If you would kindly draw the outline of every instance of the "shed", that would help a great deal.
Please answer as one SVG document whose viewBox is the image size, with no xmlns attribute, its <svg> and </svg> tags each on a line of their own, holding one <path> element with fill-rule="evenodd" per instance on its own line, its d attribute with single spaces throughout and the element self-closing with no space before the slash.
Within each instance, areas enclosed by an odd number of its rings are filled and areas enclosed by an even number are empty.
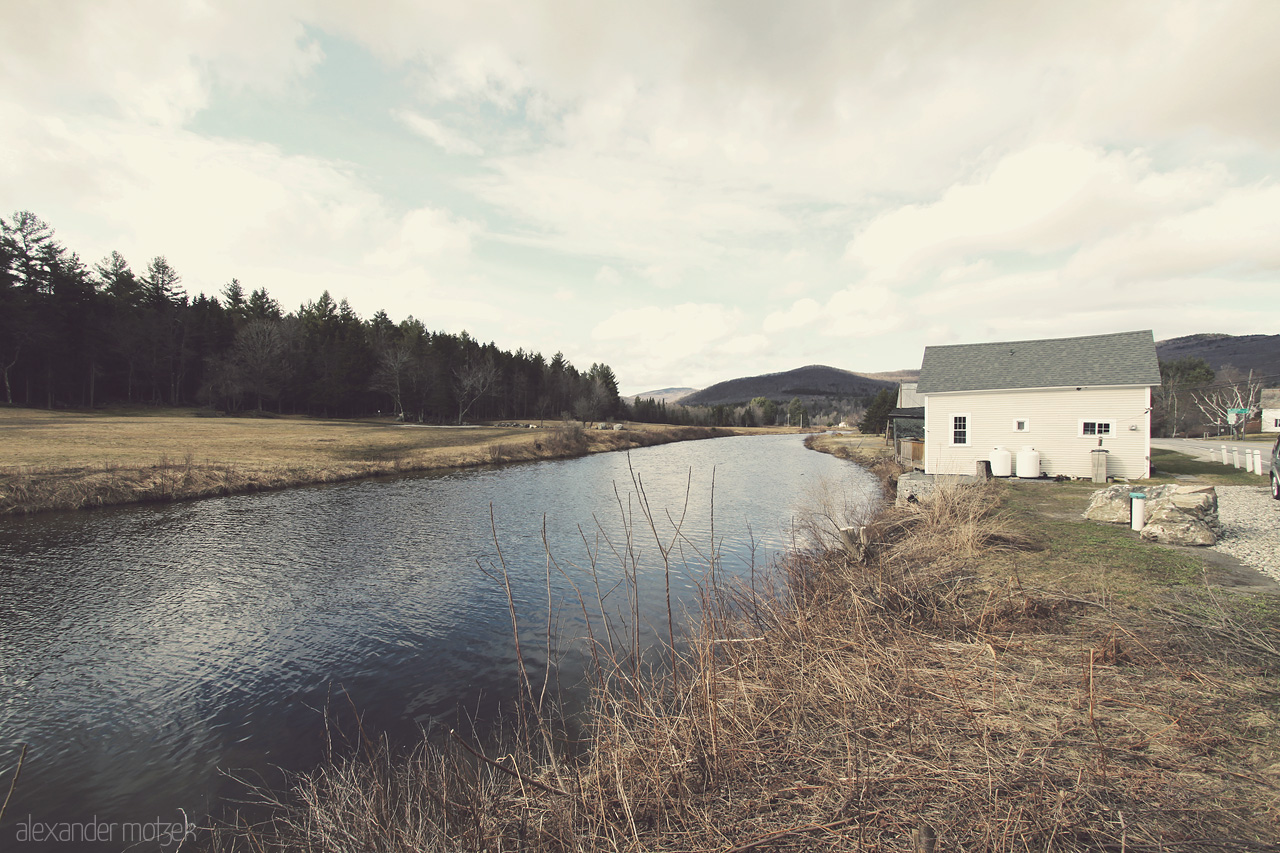
<svg viewBox="0 0 1280 853">
<path fill-rule="evenodd" d="M 931 474 L 969 474 L 999 446 L 1016 455 L 1023 448 L 1039 452 L 1039 473 L 1050 476 L 1090 477 L 1094 449 L 1107 450 L 1107 475 L 1114 477 L 1139 478 L 1148 476 L 1150 467 L 1150 420 L 1152 388 L 1161 382 L 1153 334 L 1149 330 L 1079 337 L 934 346 L 926 347 L 916 393 L 924 399 L 925 471 Z"/>
<path fill-rule="evenodd" d="M 1280 433 L 1280 389 L 1264 389 L 1261 393 L 1260 401 L 1261 413 L 1261 431 L 1268 433 Z"/>
</svg>

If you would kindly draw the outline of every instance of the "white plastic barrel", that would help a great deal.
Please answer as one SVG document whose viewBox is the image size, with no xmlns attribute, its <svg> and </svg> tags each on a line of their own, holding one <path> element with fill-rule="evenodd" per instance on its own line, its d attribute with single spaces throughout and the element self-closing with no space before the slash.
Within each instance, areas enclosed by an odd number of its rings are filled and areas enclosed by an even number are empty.
<svg viewBox="0 0 1280 853">
<path fill-rule="evenodd" d="M 1012 453 L 1002 447 L 995 447 L 991 452 L 989 459 L 992 470 L 992 475 L 998 477 L 1008 477 L 1012 475 Z"/>
<path fill-rule="evenodd" d="M 1016 461 L 1017 477 L 1029 479 L 1034 479 L 1040 477 L 1040 453 L 1030 446 L 1025 446 L 1018 452 Z"/>
</svg>

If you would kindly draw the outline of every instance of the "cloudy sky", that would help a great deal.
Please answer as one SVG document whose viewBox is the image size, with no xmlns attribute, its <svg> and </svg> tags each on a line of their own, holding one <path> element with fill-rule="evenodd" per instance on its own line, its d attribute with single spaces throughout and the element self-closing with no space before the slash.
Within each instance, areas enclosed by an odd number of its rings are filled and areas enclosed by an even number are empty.
<svg viewBox="0 0 1280 853">
<path fill-rule="evenodd" d="M 822 363 L 863 372 L 919 367 L 923 345 L 1153 329 L 1158 339 L 1205 331 L 1240 334 L 1280 332 L 1280 3 L 1182 2 L 663 2 L 348 2 L 344 0 L 4 0 L 0 7 L 0 215 L 34 210 L 89 264 L 118 249 L 138 271 L 164 254 L 192 292 L 216 293 L 235 276 L 249 289 L 265 287 L 289 310 L 327 290 L 367 317 L 378 309 L 488 341 L 614 366 L 624 394 Z"/>
</svg>

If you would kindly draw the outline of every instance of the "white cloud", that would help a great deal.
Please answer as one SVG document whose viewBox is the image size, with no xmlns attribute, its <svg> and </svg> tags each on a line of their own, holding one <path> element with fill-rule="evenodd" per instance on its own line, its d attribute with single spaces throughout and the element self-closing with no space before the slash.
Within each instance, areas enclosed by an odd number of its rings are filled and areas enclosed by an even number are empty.
<svg viewBox="0 0 1280 853">
<path fill-rule="evenodd" d="M 446 153 L 479 156 L 484 153 L 483 148 L 470 139 L 414 111 L 404 109 L 393 111 L 393 116 L 413 132 L 434 143 Z"/>
<path fill-rule="evenodd" d="M 685 303 L 666 308 L 654 306 L 617 311 L 601 322 L 591 331 L 594 340 L 637 340 L 649 345 L 685 354 L 697 351 L 705 344 L 726 337 L 736 330 L 741 320 L 740 312 L 722 305 Z"/>
<path fill-rule="evenodd" d="M 616 287 L 622 283 L 622 277 L 616 269 L 608 265 L 603 265 L 598 269 L 594 279 L 595 283 L 607 287 Z"/>
<path fill-rule="evenodd" d="M 737 309 L 717 304 L 683 303 L 668 307 L 650 306 L 616 311 L 592 328 L 591 336 L 594 341 L 608 344 L 611 364 L 618 361 L 635 366 L 628 373 L 627 383 L 646 385 L 662 377 L 678 377 L 680 381 L 707 384 L 728 377 L 716 374 L 708 367 L 717 360 L 715 353 L 719 348 L 732 343 L 742 324 L 742 313 Z"/>
<path fill-rule="evenodd" d="M 57 3 L 16 0 L 5 5 L 5 25 L 0 28 L 0 74 L 5 80 L 6 97 L 41 107 L 59 105 L 79 110 L 95 110 L 104 102 L 113 106 L 117 115 L 168 126 L 178 126 L 206 107 L 215 84 L 234 90 L 285 92 L 320 62 L 323 54 L 306 33 L 292 2 L 263 4 L 240 0 L 206 3 L 179 3 L 166 0 L 67 0 Z"/>
<path fill-rule="evenodd" d="M 973 253 L 997 251 L 1044 254 L 1068 248 L 1099 235 L 1166 198 L 1144 198 L 1138 185 L 1146 165 L 1140 155 L 1123 155 L 1075 145 L 1051 144 L 1030 148 L 1004 158 L 979 182 L 953 185 L 934 204 L 905 206 L 879 216 L 850 243 L 845 256 L 859 263 L 875 278 L 895 278 L 953 259 L 962 261 Z"/>
<path fill-rule="evenodd" d="M 769 348 L 772 342 L 770 338 L 762 334 L 753 334 L 732 337 L 718 344 L 714 349 L 716 353 L 729 356 L 758 356 Z"/>
<path fill-rule="evenodd" d="M 217 289 L 232 275 L 269 288 L 287 305 L 316 297 L 321 286 L 351 295 L 354 304 L 493 329 L 555 329 L 550 346 L 612 363 L 625 384 L 698 384 L 817 359 L 860 369 L 913 365 L 928 336 L 1073 332 L 1164 323 L 1183 331 L 1191 316 L 1229 332 L 1275 312 L 1280 159 L 1280 5 L 1188 1 L 1156 10 L 1135 3 L 1033 4 L 1012 15 L 1002 0 L 829 4 L 807 9 L 679 2 L 567 4 L 559 0 L 346 4 L 323 0 L 165 2 L 161 0 L 10 0 L 0 41 L 0 195 L 43 216 L 89 261 L 118 248 L 137 265 L 163 251 L 193 288 Z M 327 113 L 352 96 L 339 85 L 377 77 L 369 114 Z M 1251 284 L 1255 302 L 1235 318 L 1213 313 L 1233 282 Z M 450 156 L 405 156 L 404 134 L 388 130 L 387 115 Z M 270 106 L 303 120 L 283 129 Z"/>
<path fill-rule="evenodd" d="M 1167 278 L 1232 270 L 1244 276 L 1280 271 L 1280 195 L 1280 186 L 1270 184 L 1220 190 L 1195 208 L 1135 224 L 1081 249 L 1066 266 L 1063 275 L 1074 280 L 1144 281 L 1153 282 Z"/>
<path fill-rule="evenodd" d="M 805 298 L 797 301 L 785 311 L 779 311 L 773 312 L 766 316 L 763 322 L 763 328 L 765 332 L 771 333 L 803 327 L 815 322 L 822 315 L 822 306 L 812 298 Z"/>
<path fill-rule="evenodd" d="M 854 285 L 841 290 L 833 295 L 823 310 L 823 332 L 829 336 L 845 338 L 869 338 L 890 335 L 906 326 L 911 320 L 909 313 L 903 309 L 903 299 L 887 288 L 877 285 Z"/>
<path fill-rule="evenodd" d="M 480 230 L 476 223 L 460 219 L 443 210 L 425 207 L 410 211 L 403 216 L 396 234 L 364 257 L 367 263 L 384 266 L 400 267 L 445 255 L 467 254 L 470 250 L 472 237 Z"/>
</svg>

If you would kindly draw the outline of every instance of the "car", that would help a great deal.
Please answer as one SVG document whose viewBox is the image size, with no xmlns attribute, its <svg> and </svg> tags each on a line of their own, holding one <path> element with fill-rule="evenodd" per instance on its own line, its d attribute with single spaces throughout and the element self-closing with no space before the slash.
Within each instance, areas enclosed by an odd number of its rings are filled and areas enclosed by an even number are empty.
<svg viewBox="0 0 1280 853">
<path fill-rule="evenodd" d="M 1278 438 L 1271 451 L 1271 468 L 1270 472 L 1271 492 L 1273 499 L 1280 500 L 1280 467 L 1280 438 Z"/>
</svg>

